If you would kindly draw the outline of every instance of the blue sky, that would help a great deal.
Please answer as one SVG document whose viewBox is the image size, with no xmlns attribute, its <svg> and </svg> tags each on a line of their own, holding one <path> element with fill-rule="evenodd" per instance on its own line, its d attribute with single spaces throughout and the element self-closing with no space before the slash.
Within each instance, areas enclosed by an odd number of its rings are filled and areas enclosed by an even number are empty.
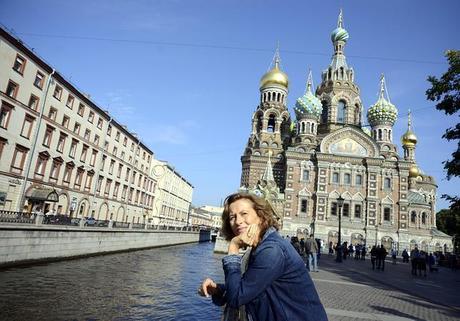
<svg viewBox="0 0 460 321">
<path fill-rule="evenodd" d="M 429 85 L 426 79 L 428 75 L 440 75 L 448 69 L 443 54 L 446 49 L 459 49 L 459 1 L 398 0 L 376 1 L 290 1 L 254 0 L 248 1 L 138 0 L 64 1 L 58 0 L 26 1 L 21 0 L 9 1 L 1 0 L 0 23 L 13 30 L 22 40 L 84 92 L 89 93 L 94 101 L 132 131 L 138 133 L 145 144 L 153 150 L 156 158 L 169 161 L 195 187 L 193 205 L 219 205 L 224 197 L 239 187 L 241 167 L 240 159 L 250 132 L 252 114 L 259 101 L 259 79 L 269 67 L 278 40 L 280 44 L 282 69 L 288 74 L 290 81 L 288 105 L 291 112 L 296 98 L 304 93 L 308 68 L 312 68 L 314 84 L 319 84 L 321 71 L 329 65 L 332 55 L 331 32 L 336 26 L 339 9 L 344 8 L 344 26 L 351 35 L 345 50 L 348 63 L 355 69 L 355 81 L 360 87 L 362 100 L 366 109 L 377 100 L 380 73 L 385 73 L 390 99 L 399 110 L 400 117 L 394 128 L 394 138 L 400 147 L 399 138 L 407 128 L 407 109 L 413 109 L 413 128 L 419 139 L 416 152 L 417 161 L 423 171 L 434 176 L 439 186 L 438 194 L 459 192 L 459 179 L 445 180 L 442 162 L 454 151 L 455 145 L 440 139 L 446 128 L 458 122 L 458 117 L 448 117 L 434 109 L 434 104 L 426 100 L 425 92 Z M 447 203 L 440 199 L 438 209 L 446 207 Z"/>
</svg>

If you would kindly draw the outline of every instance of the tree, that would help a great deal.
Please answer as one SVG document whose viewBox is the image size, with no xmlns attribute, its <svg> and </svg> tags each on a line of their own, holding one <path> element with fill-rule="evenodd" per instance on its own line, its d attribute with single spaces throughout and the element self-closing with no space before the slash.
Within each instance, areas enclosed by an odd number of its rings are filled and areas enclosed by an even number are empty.
<svg viewBox="0 0 460 321">
<path fill-rule="evenodd" d="M 437 213 L 436 218 L 436 224 L 438 229 L 443 232 L 454 237 L 453 246 L 454 244 L 454 251 L 458 251 L 460 248 L 460 212 L 449 209 L 442 209 Z"/>
<path fill-rule="evenodd" d="M 438 102 L 436 105 L 436 109 L 443 111 L 448 115 L 454 115 L 460 111 L 460 50 L 448 50 L 445 55 L 449 63 L 449 68 L 439 79 L 434 76 L 429 76 L 427 80 L 431 83 L 432 87 L 426 91 L 427 99 Z M 447 171 L 446 177 L 449 181 L 453 177 L 460 177 L 460 123 L 457 123 L 454 127 L 448 128 L 442 137 L 449 141 L 457 141 L 457 149 L 451 154 L 452 158 L 443 162 L 444 167 Z M 450 209 L 456 213 L 460 213 L 460 197 L 457 195 L 451 195 L 443 194 L 442 197 L 450 202 Z"/>
</svg>

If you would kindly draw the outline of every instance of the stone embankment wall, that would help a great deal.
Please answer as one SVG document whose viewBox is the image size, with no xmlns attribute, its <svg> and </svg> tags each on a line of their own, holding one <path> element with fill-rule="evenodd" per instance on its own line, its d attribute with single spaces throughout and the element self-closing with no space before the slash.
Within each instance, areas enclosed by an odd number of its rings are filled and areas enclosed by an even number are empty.
<svg viewBox="0 0 460 321">
<path fill-rule="evenodd" d="M 206 241 L 210 241 L 210 231 L 175 231 L 161 230 L 157 231 L 117 229 L 111 228 L 84 228 L 61 226 L 28 226 L 22 225 L 0 225 L 0 267 L 4 267 L 41 262 L 53 261 L 71 258 L 89 256 L 116 252 L 174 245 Z"/>
</svg>

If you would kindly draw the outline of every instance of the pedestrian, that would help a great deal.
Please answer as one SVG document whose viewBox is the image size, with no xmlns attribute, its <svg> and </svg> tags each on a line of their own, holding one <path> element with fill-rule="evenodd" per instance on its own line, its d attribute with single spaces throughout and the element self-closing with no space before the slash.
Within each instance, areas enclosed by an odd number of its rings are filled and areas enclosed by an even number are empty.
<svg viewBox="0 0 460 321">
<path fill-rule="evenodd" d="M 409 261 L 409 255 L 406 249 L 404 249 L 402 253 L 403 261 L 403 263 L 408 263 Z"/>
<path fill-rule="evenodd" d="M 419 251 L 417 247 L 416 247 L 412 250 L 411 251 L 410 255 L 411 263 L 411 274 L 416 276 L 417 274 L 418 259 L 420 255 Z"/>
<path fill-rule="evenodd" d="M 435 266 L 435 257 L 432 252 L 431 254 L 430 252 L 428 259 L 429 271 L 431 272 L 435 271 L 434 264 Z"/>
<path fill-rule="evenodd" d="M 302 237 L 299 243 L 301 252 L 301 256 L 304 257 L 305 255 L 305 239 L 303 238 Z"/>
<path fill-rule="evenodd" d="M 419 276 L 421 276 L 423 271 L 423 276 L 426 277 L 426 271 L 427 259 L 426 252 L 424 251 L 420 251 L 420 253 L 419 257 L 417 261 L 418 262 L 417 266 L 419 274 Z"/>
<path fill-rule="evenodd" d="M 308 259 L 308 267 L 310 272 L 319 272 L 317 266 L 317 258 L 318 246 L 316 241 L 314 238 L 313 234 L 311 234 L 309 239 L 306 240 L 305 245 L 306 254 Z"/>
<path fill-rule="evenodd" d="M 238 193 L 226 197 L 222 219 L 222 234 L 229 243 L 228 254 L 222 259 L 225 276 L 225 284 L 216 284 L 213 280 L 208 278 L 203 281 L 199 288 L 199 295 L 208 297 L 212 295 L 212 301 L 218 305 L 226 305 L 224 312 L 225 320 L 286 320 L 328 321 L 327 316 L 309 274 L 305 272 L 304 262 L 288 240 L 283 240 L 277 231 L 278 223 L 274 216 L 273 209 L 267 201 L 252 194 Z M 242 265 L 242 259 L 238 252 L 248 246 L 249 258 L 246 265 Z M 231 311 L 235 311 L 238 318 L 230 319 L 226 316 L 232 315 Z"/>
<path fill-rule="evenodd" d="M 365 243 L 362 247 L 361 254 L 361 260 L 365 260 L 366 252 L 366 245 Z"/>
<path fill-rule="evenodd" d="M 397 253 L 395 249 L 394 248 L 391 250 L 392 264 L 396 265 L 394 264 L 396 264 Z"/>
<path fill-rule="evenodd" d="M 380 267 L 381 271 L 384 271 L 385 265 L 385 260 L 388 253 L 383 244 L 381 244 L 379 251 L 378 249 L 378 254 L 377 254 L 380 259 Z"/>
<path fill-rule="evenodd" d="M 328 255 L 332 255 L 334 252 L 333 247 L 333 243 L 331 240 L 329 243 L 329 248 Z"/>
<path fill-rule="evenodd" d="M 377 257 L 377 249 L 375 245 L 374 245 L 371 250 L 370 252 L 371 258 L 372 270 L 375 270 L 375 266 Z"/>
</svg>

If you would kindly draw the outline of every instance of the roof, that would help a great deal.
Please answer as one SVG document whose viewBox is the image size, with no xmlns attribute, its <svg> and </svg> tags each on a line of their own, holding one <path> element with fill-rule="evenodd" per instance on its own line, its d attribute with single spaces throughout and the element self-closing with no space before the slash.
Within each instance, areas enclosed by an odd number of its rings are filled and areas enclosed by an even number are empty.
<svg viewBox="0 0 460 321">
<path fill-rule="evenodd" d="M 414 204 L 429 205 L 429 201 L 428 203 L 425 198 L 421 193 L 414 191 L 410 191 L 409 190 L 407 199 L 409 203 Z"/>
</svg>

